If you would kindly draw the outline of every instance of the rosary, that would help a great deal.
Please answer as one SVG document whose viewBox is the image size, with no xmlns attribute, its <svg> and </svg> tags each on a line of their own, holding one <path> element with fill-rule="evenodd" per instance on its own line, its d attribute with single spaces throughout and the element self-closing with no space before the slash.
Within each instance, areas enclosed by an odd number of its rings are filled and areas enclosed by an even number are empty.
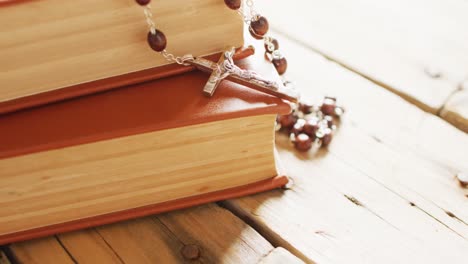
<svg viewBox="0 0 468 264">
<path fill-rule="evenodd" d="M 224 52 L 217 63 L 206 59 L 188 54 L 178 57 L 166 51 L 167 42 L 165 34 L 155 27 L 150 6 L 150 0 L 135 0 L 143 9 L 149 29 L 147 37 L 148 44 L 154 51 L 158 52 L 168 60 L 184 66 L 192 66 L 211 75 L 202 91 L 208 96 L 212 96 L 220 82 L 225 79 L 265 93 L 273 95 L 293 103 L 293 112 L 287 115 L 278 116 L 276 122 L 276 130 L 287 134 L 297 150 L 302 151 L 308 151 L 313 145 L 325 147 L 331 142 L 333 133 L 336 129 L 335 121 L 344 113 L 344 109 L 338 105 L 335 97 L 325 97 L 320 105 L 313 105 L 303 102 L 299 102 L 299 95 L 296 90 L 290 87 L 291 83 L 287 81 L 280 83 L 265 79 L 253 71 L 242 69 L 235 65 L 233 57 L 235 52 L 234 48 Z M 247 26 L 251 35 L 256 39 L 264 41 L 265 53 L 265 58 L 273 64 L 279 75 L 283 75 L 287 68 L 287 59 L 279 52 L 279 44 L 277 40 L 267 35 L 269 27 L 268 20 L 253 10 L 253 0 L 246 0 L 245 4 L 250 11 L 248 16 L 241 8 L 243 0 L 224 0 L 227 7 L 238 12 Z"/>
</svg>

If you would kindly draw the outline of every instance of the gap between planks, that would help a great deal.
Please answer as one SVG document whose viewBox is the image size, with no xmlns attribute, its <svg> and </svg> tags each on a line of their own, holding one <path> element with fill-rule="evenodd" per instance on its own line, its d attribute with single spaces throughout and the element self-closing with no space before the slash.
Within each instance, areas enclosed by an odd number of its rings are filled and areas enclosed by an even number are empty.
<svg viewBox="0 0 468 264">
<path fill-rule="evenodd" d="M 61 263 L 160 263 L 257 263 L 257 262 L 274 264 L 287 259 L 295 263 L 303 263 L 284 249 L 274 248 L 271 244 L 240 219 L 227 210 L 212 203 L 191 208 L 88 229 L 71 232 L 29 241 L 11 244 L 10 249 L 15 260 L 21 263 L 42 263 L 54 260 Z"/>
</svg>

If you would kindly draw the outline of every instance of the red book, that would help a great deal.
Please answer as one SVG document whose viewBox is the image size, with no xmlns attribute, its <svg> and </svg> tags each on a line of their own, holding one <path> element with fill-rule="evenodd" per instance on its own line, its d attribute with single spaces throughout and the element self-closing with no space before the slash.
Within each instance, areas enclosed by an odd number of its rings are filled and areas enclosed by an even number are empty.
<svg viewBox="0 0 468 264">
<path fill-rule="evenodd" d="M 116 88 L 117 81 L 110 86 L 98 82 L 87 84 L 84 91 L 73 88 L 53 94 L 45 94 L 24 100 L 22 107 L 10 108 L 0 116 L 0 244 L 3 244 L 127 219 L 245 195 L 278 187 L 287 183 L 287 179 L 277 172 L 274 154 L 274 122 L 276 115 L 290 112 L 290 106 L 280 99 L 228 81 L 223 81 L 211 99 L 203 95 L 202 90 L 208 78 L 206 73 L 178 68 L 170 68 L 182 74 L 174 75 L 157 73 L 158 79 Z M 278 79 L 274 67 L 259 55 L 240 61 L 241 67 L 252 69 L 265 76 Z"/>
</svg>

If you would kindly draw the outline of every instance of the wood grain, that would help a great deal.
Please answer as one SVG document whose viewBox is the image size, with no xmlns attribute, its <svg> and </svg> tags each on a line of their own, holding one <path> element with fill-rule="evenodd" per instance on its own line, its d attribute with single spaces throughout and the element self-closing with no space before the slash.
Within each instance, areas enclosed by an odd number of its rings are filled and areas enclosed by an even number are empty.
<svg viewBox="0 0 468 264">
<path fill-rule="evenodd" d="M 305 263 L 293 255 L 288 251 L 283 248 L 279 247 L 273 250 L 258 263 L 261 264 L 286 264 L 284 263 L 293 264 L 298 264 Z"/>
<path fill-rule="evenodd" d="M 57 239 L 53 236 L 49 237 L 13 244 L 9 247 L 14 255 L 15 259 L 20 263 L 32 263 L 36 264 L 49 263 L 58 263 L 71 264 L 75 263 L 72 258 L 64 249 Z"/>
<path fill-rule="evenodd" d="M 466 28 L 468 21 L 468 2 L 461 0 L 452 0 L 448 1 L 430 0 L 407 1 L 403 0 L 378 2 L 370 0 L 347 1 L 343 0 L 320 1 L 314 0 L 292 0 L 280 8 L 265 1 L 258 1 L 256 9 L 268 17 L 273 27 L 283 32 L 332 59 L 399 95 L 428 112 L 437 113 L 450 95 L 468 74 L 468 32 Z"/>
<path fill-rule="evenodd" d="M 338 95 L 348 110 L 332 144 L 329 149 L 303 154 L 295 152 L 285 136 L 278 138 L 279 152 L 286 169 L 286 174 L 291 176 L 295 183 L 291 190 L 271 192 L 228 201 L 224 205 L 252 225 L 274 245 L 284 247 L 306 262 L 357 263 L 439 262 L 463 263 L 468 246 L 468 209 L 467 190 L 460 187 L 454 176 L 457 171 L 467 171 L 466 154 L 468 139 L 465 134 L 436 117 L 421 110 L 382 88 L 326 59 L 304 47 L 277 35 L 281 46 L 290 63 L 289 75 L 302 90 L 304 98 L 316 98 L 320 95 Z"/>
<path fill-rule="evenodd" d="M 142 218 L 92 229 L 63 234 L 58 237 L 64 247 L 60 249 L 61 254 L 67 253 L 78 263 L 196 263 L 257 263 L 274 248 L 269 243 L 250 227 L 228 211 L 214 204 L 206 205 L 164 214 Z M 39 263 L 48 251 L 49 255 L 45 260 L 59 254 L 52 250 L 61 244 L 51 236 L 48 240 L 48 248 L 40 248 L 42 240 L 35 240 L 13 244 L 10 249 L 20 262 L 29 263 Z M 183 248 L 190 247 L 198 250 L 198 254 L 185 254 Z"/>
<path fill-rule="evenodd" d="M 440 116 L 458 128 L 467 133 L 468 133 L 468 79 L 460 86 L 460 90 L 456 91 L 447 101 L 444 105 L 440 113 Z"/>
<path fill-rule="evenodd" d="M 145 42 L 148 30 L 142 9 L 134 0 L 74 1 L 44 0 L 0 6 L 0 102 L 91 81 L 137 71 L 169 63 L 165 58 L 151 50 Z M 157 27 L 164 32 L 168 40 L 167 50 L 177 55 L 189 53 L 196 55 L 205 55 L 220 52 L 228 46 L 242 46 L 242 22 L 234 11 L 228 9 L 222 1 L 211 0 L 173 1 L 153 1 L 153 15 Z"/>
<path fill-rule="evenodd" d="M 143 206 L 243 185 L 277 176 L 272 143 L 273 139 L 272 127 L 275 116 L 271 114 L 233 119 L 147 133 L 101 141 L 93 143 L 36 153 L 0 160 L 1 181 L 0 194 L 0 234 L 7 234 L 30 229 Z M 203 159 L 200 156 L 203 149 Z"/>
<path fill-rule="evenodd" d="M 105 240 L 103 240 L 99 233 L 93 229 L 86 230 L 56 235 L 61 244 L 77 263 L 103 263 L 101 264 L 123 263 L 120 258 L 108 245 Z"/>
</svg>

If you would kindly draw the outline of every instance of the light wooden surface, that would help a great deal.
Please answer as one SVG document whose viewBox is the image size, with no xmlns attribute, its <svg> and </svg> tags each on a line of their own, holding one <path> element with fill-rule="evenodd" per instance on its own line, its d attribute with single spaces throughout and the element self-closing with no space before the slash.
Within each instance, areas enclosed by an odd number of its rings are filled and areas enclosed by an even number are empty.
<svg viewBox="0 0 468 264">
<path fill-rule="evenodd" d="M 348 109 L 342 125 L 328 151 L 322 150 L 315 154 L 303 155 L 294 152 L 284 136 L 278 139 L 279 152 L 288 173 L 295 180 L 295 186 L 285 192 L 277 191 L 225 202 L 225 206 L 250 223 L 274 244 L 284 247 L 307 262 L 358 263 L 439 263 L 443 261 L 454 263 L 463 263 L 468 249 L 468 206 L 467 191 L 458 185 L 454 175 L 459 171 L 468 171 L 467 155 L 468 136 L 437 117 L 424 112 L 384 89 L 295 43 L 282 39 L 281 45 L 288 51 L 291 74 L 306 95 L 330 94 L 339 96 Z M 302 60 L 308 61 L 308 68 L 297 66 Z"/>
<path fill-rule="evenodd" d="M 269 254 L 262 259 L 260 260 L 259 264 L 303 264 L 304 262 L 290 253 L 290 252 L 284 249 L 284 248 L 279 247 L 274 249 L 269 253 Z"/>
<path fill-rule="evenodd" d="M 257 263 L 273 249 L 272 245 L 245 223 L 226 210 L 213 204 L 188 209 L 134 220 L 107 226 L 64 234 L 57 236 L 33 241 L 14 244 L 10 248 L 18 262 L 25 263 L 151 263 Z"/>
<path fill-rule="evenodd" d="M 270 18 L 276 30 L 272 32 L 279 39 L 281 48 L 289 62 L 288 76 L 296 82 L 306 98 L 318 99 L 320 95 L 336 95 L 348 109 L 329 149 L 306 153 L 298 153 L 290 146 L 286 136 L 278 136 L 277 145 L 285 170 L 295 183 L 290 189 L 274 191 L 219 203 L 235 215 L 218 221 L 217 213 L 220 209 L 215 204 L 153 217 L 158 219 L 174 215 L 181 219 L 167 218 L 165 224 L 172 223 L 191 231 L 200 239 L 215 240 L 210 246 L 215 251 L 218 239 L 213 233 L 224 236 L 233 251 L 223 251 L 222 256 L 237 256 L 236 262 L 218 257 L 206 260 L 202 263 L 277 263 L 278 259 L 285 263 L 300 260 L 306 263 L 466 263 L 468 248 L 468 190 L 458 184 L 455 174 L 468 171 L 468 136 L 436 115 L 442 109 L 458 98 L 458 82 L 464 78 L 466 55 L 459 42 L 466 32 L 457 32 L 462 25 L 452 23 L 466 19 L 461 16 L 464 5 L 460 0 L 419 3 L 432 8 L 434 20 L 443 24 L 433 29 L 411 34 L 416 26 L 409 21 L 409 11 L 401 6 L 409 6 L 421 21 L 429 21 L 426 11 L 412 7 L 416 2 L 393 2 L 401 7 L 401 13 L 395 14 L 396 6 L 385 12 L 386 5 L 379 7 L 369 1 L 347 2 L 320 2 L 303 12 L 312 12 L 306 19 L 317 19 L 297 27 L 304 29 L 304 25 L 311 28 L 306 37 L 318 41 L 315 48 L 306 40 L 299 40 L 290 34 L 298 29 L 284 28 L 281 23 L 289 23 L 285 16 L 294 21 L 294 13 L 289 9 L 297 6 L 296 0 L 281 6 L 281 20 L 273 14 Z M 393 16 L 408 23 L 406 36 L 415 43 L 428 43 L 429 47 L 400 46 L 395 35 L 387 36 L 383 33 L 370 34 L 366 39 L 382 45 L 388 42 L 388 49 L 374 48 L 355 37 L 340 39 L 346 30 L 351 30 L 347 36 L 353 36 L 354 28 L 339 20 L 325 20 L 326 15 L 348 15 L 357 20 L 366 14 L 390 27 Z M 181 251 L 169 248 L 152 241 L 166 235 L 165 231 L 153 227 L 119 240 L 136 247 L 150 248 L 155 245 L 161 250 L 156 255 L 171 259 L 165 252 L 176 254 Z M 444 77 L 432 78 L 419 71 L 430 62 L 441 62 Z M 315 51 L 320 47 L 333 49 L 348 42 L 348 50 L 339 50 L 341 55 L 330 60 Z M 130 222 L 95 229 L 102 235 L 102 229 L 108 230 L 108 236 L 119 236 Z M 231 222 L 242 223 L 236 230 L 247 230 L 253 235 L 249 239 L 241 235 L 248 231 L 224 232 L 218 225 L 231 229 Z M 206 215 L 191 226 L 192 210 L 206 209 Z M 256 255 L 252 257 L 237 245 L 242 240 Z M 368 64 L 362 64 L 357 55 L 367 50 Z M 71 243 L 82 252 L 89 252 L 81 241 Z M 354 20 L 345 20 L 356 27 L 380 27 L 377 25 L 358 25 Z M 256 1 L 257 10 L 270 10 L 260 1 Z M 330 25 L 335 28 L 329 33 L 317 29 Z M 91 252 L 101 252 L 100 256 L 107 255 L 97 244 Z M 116 253 L 119 249 L 118 243 L 107 243 Z M 356 6 L 374 8 L 376 12 L 359 10 Z M 409 91 L 411 84 L 426 88 Z M 452 21 L 439 14 L 453 13 Z M 401 29 L 403 22 L 396 21 L 394 27 Z M 400 32 L 381 27 L 385 33 Z M 357 65 L 350 70 L 340 64 Z M 355 73 L 359 69 L 367 69 L 373 74 L 361 72 Z M 429 53 L 428 49 L 436 47 L 438 52 Z M 385 66 L 375 67 L 380 59 Z M 376 56 L 390 50 L 390 55 Z M 461 60 L 451 60 L 455 53 Z M 9 248 L 16 254 L 16 244 Z M 38 250 L 32 250 L 27 253 L 33 256 Z M 271 245 L 255 242 L 267 240 Z M 290 253 L 297 258 L 289 261 Z M 396 61 L 385 61 L 393 56 Z M 426 39 L 435 39 L 430 44 Z M 385 81 L 373 82 L 379 78 Z"/>
<path fill-rule="evenodd" d="M 465 80 L 460 87 L 460 90 L 456 91 L 447 101 L 440 113 L 440 116 L 460 129 L 468 134 L 468 80 Z"/>
<path fill-rule="evenodd" d="M 0 102 L 81 83 L 141 70 L 169 63 L 165 58 L 150 49 L 146 41 L 148 30 L 142 8 L 133 0 L 70 1 L 42 0 L 4 6 L 0 6 Z M 222 1 L 214 0 L 180 0 L 162 1 L 152 1 L 154 21 L 158 29 L 165 33 L 168 43 L 167 50 L 179 57 L 189 52 L 195 55 L 206 55 L 222 51 L 228 46 L 240 47 L 243 43 L 242 30 L 242 22 L 236 12 L 226 8 Z"/>
<path fill-rule="evenodd" d="M 388 1 L 359 0 L 355 1 L 337 0 L 322 1 L 314 0 L 290 0 L 279 8 L 277 4 L 272 5 L 267 1 L 256 1 L 256 8 L 269 18 L 271 26 L 344 66 L 395 93 L 426 111 L 437 114 L 450 96 L 468 75 L 468 32 L 465 27 L 468 23 L 468 2 L 461 0 L 442 1 L 438 0 L 420 0 L 408 1 L 404 0 Z"/>
</svg>

